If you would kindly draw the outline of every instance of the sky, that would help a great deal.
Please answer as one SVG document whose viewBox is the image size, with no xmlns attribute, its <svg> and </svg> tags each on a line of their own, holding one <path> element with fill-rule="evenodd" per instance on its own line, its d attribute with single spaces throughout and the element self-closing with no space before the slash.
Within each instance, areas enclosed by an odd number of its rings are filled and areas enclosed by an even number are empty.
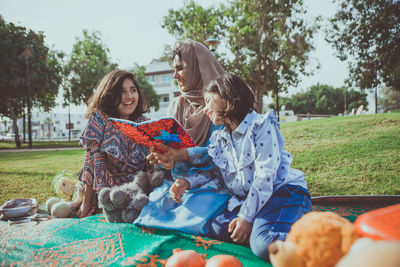
<svg viewBox="0 0 400 267">
<path fill-rule="evenodd" d="M 81 37 L 83 29 L 101 32 L 103 42 L 110 50 L 111 61 L 118 63 L 120 69 L 125 69 L 135 64 L 146 65 L 153 59 L 161 56 L 165 44 L 173 45 L 175 41 L 174 37 L 161 27 L 162 18 L 168 14 L 168 9 L 177 9 L 183 7 L 185 0 L 46 0 L 0 0 L 0 15 L 7 21 L 37 31 L 42 31 L 46 37 L 45 42 L 50 47 L 70 53 L 77 37 Z M 314 40 L 315 50 L 311 55 L 313 61 L 318 60 L 320 67 L 313 76 L 303 77 L 297 88 L 289 88 L 289 95 L 304 90 L 319 82 L 337 87 L 344 86 L 344 80 L 348 77 L 347 64 L 334 57 L 334 51 L 324 39 L 323 34 L 319 32 Z M 331 0 L 305 0 L 305 5 L 310 15 L 314 17 L 320 15 L 325 19 L 334 14 L 336 10 Z M 224 2 L 226 0 L 197 0 L 196 3 L 208 8 Z"/>
</svg>

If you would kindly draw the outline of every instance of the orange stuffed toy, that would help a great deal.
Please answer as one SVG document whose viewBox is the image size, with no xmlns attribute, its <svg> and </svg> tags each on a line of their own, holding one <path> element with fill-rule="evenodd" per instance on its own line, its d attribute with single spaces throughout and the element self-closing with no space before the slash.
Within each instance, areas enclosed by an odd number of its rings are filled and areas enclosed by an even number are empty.
<svg viewBox="0 0 400 267">
<path fill-rule="evenodd" d="M 322 266 L 326 267 L 333 266 L 347 253 L 352 245 L 359 237 L 352 223 L 346 219 L 333 212 L 309 212 L 292 225 L 291 229 L 285 241 L 278 240 L 270 244 L 269 251 L 271 263 L 276 267 L 316 267 Z"/>
</svg>

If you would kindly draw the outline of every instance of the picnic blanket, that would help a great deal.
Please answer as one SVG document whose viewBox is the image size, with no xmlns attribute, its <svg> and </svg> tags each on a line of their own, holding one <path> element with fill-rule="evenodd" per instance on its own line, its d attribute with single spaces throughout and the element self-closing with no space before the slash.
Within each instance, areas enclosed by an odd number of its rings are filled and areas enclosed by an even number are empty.
<svg viewBox="0 0 400 267">
<path fill-rule="evenodd" d="M 176 231 L 171 231 L 140 227 L 131 224 L 117 223 L 107 223 L 104 216 L 102 214 L 80 219 L 53 219 L 39 223 L 33 222 L 14 225 L 4 221 L 0 221 L 0 266 L 162 266 L 163 261 L 172 255 L 172 250 L 177 248 L 194 250 L 208 258 L 218 254 L 227 254 L 236 256 L 245 267 L 272 266 L 255 256 L 248 247 L 199 236 L 191 235 Z M 399 203 L 399 197 L 390 199 L 384 195 L 381 199 L 365 197 L 363 202 L 359 198 L 349 197 L 313 198 L 313 210 L 336 212 L 352 221 L 364 212 L 384 206 Z"/>
</svg>

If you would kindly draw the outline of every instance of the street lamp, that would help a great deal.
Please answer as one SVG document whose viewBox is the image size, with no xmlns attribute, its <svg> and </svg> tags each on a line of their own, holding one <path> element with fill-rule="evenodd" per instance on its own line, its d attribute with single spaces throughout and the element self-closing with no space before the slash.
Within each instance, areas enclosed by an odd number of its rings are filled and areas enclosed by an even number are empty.
<svg viewBox="0 0 400 267">
<path fill-rule="evenodd" d="M 30 86 L 29 69 L 28 60 L 32 55 L 32 48 L 25 48 L 24 53 L 25 62 L 26 70 L 26 80 L 27 86 L 26 90 L 27 104 L 28 126 L 29 144 L 29 148 L 32 148 L 32 133 L 31 128 L 32 130 L 31 123 L 31 105 L 30 90 Z"/>
<path fill-rule="evenodd" d="M 214 53 L 218 45 L 219 43 L 220 45 L 220 41 L 216 38 L 212 36 L 206 40 L 205 41 L 206 45 L 209 47 L 210 51 Z"/>
</svg>

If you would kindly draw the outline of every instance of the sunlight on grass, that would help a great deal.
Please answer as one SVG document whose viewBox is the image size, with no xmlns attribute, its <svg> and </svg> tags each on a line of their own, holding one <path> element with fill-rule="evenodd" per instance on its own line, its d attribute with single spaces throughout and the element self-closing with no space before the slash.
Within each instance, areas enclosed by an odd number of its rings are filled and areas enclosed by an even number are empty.
<svg viewBox="0 0 400 267">
<path fill-rule="evenodd" d="M 285 123 L 281 125 L 282 132 L 286 142 L 286 150 L 292 153 L 294 160 L 292 166 L 305 172 L 309 190 L 312 196 L 329 195 L 381 195 L 400 194 L 400 113 L 384 114 L 333 118 Z M 0 153 L 0 202 L 3 203 L 6 199 L 21 197 L 35 197 L 42 203 L 55 194 L 50 187 L 51 181 L 56 173 L 62 170 L 78 171 L 83 166 L 84 151 L 80 149 L 65 151 L 28 152 L 6 152 Z"/>
</svg>

